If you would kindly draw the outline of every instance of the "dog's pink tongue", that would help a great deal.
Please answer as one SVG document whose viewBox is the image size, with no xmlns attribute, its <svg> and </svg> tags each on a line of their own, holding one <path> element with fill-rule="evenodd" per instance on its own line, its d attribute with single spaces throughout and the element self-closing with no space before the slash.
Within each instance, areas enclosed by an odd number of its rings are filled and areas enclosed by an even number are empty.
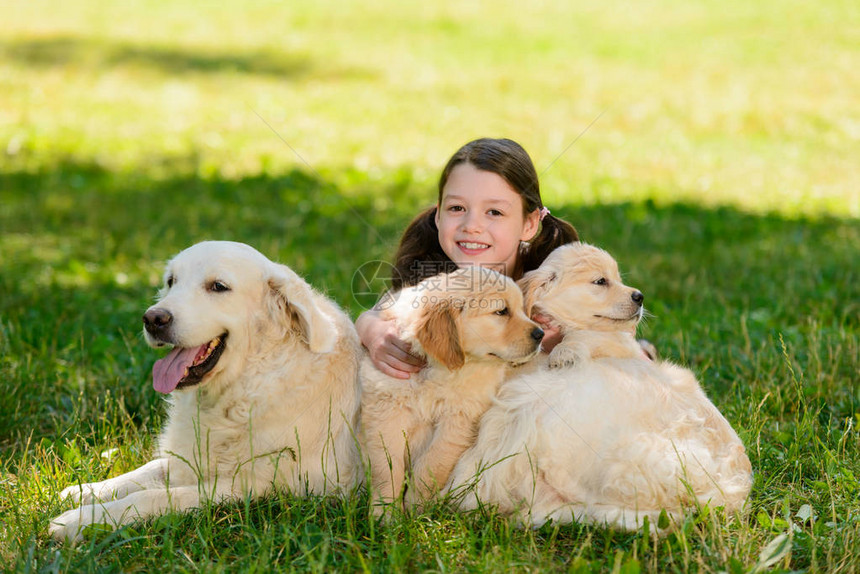
<svg viewBox="0 0 860 574">
<path fill-rule="evenodd" d="M 153 385 L 156 391 L 167 394 L 174 390 L 184 375 L 186 368 L 192 365 L 199 349 L 195 348 L 174 348 L 169 354 L 155 363 L 153 367 Z"/>
</svg>

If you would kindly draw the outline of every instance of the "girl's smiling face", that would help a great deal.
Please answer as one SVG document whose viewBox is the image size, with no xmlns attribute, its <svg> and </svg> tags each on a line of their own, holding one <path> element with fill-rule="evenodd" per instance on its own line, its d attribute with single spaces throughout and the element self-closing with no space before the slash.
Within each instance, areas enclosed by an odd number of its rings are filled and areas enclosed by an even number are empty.
<svg viewBox="0 0 860 574">
<path fill-rule="evenodd" d="M 512 273 L 518 256 L 520 242 L 530 240 L 538 230 L 539 222 L 538 209 L 524 216 L 522 198 L 502 177 L 495 173 L 478 169 L 470 163 L 462 163 L 453 168 L 444 186 L 441 201 L 436 213 L 439 243 L 447 256 L 460 267 L 478 264 L 506 274 Z"/>
</svg>

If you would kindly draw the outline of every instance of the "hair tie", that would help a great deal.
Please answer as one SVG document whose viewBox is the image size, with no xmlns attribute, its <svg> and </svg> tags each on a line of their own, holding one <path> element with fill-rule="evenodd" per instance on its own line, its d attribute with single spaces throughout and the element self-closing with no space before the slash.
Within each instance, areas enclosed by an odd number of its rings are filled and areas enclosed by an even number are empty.
<svg viewBox="0 0 860 574">
<path fill-rule="evenodd" d="M 544 206 L 540 208 L 539 216 L 539 220 L 542 221 L 546 216 L 550 214 L 550 210 L 546 207 Z"/>
</svg>

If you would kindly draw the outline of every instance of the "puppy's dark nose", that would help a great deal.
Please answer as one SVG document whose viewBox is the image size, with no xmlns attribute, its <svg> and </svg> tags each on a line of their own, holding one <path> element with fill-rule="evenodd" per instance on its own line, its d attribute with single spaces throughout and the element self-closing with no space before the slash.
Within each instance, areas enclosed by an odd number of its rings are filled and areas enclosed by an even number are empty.
<svg viewBox="0 0 860 574">
<path fill-rule="evenodd" d="M 537 327 L 531 331 L 531 336 L 536 342 L 540 342 L 543 338 L 544 336 L 544 332 L 541 328 Z"/>
<path fill-rule="evenodd" d="M 643 305 L 642 304 L 644 300 L 644 295 L 639 291 L 637 290 L 632 293 L 631 297 L 634 302 L 639 305 Z"/>
<path fill-rule="evenodd" d="M 172 323 L 173 317 L 171 313 L 165 309 L 159 308 L 155 308 L 153 309 L 149 309 L 143 316 L 143 321 L 146 329 L 150 334 L 155 334 L 163 330 Z"/>
</svg>

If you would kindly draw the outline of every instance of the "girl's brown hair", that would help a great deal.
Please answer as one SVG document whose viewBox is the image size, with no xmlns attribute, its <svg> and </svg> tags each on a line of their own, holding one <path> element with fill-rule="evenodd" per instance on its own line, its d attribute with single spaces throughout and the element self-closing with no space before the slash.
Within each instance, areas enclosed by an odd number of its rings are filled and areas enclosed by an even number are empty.
<svg viewBox="0 0 860 574">
<path fill-rule="evenodd" d="M 451 157 L 443 170 L 439 180 L 437 206 L 441 203 L 444 188 L 453 169 L 460 164 L 467 163 L 478 169 L 499 175 L 522 197 L 524 217 L 543 206 L 540 193 L 538 176 L 531 158 L 520 145 L 509 139 L 482 138 L 470 142 L 462 147 Z M 409 225 L 403 234 L 395 258 L 395 271 L 392 278 L 392 288 L 398 289 L 415 284 L 426 278 L 441 272 L 453 271 L 457 267 L 443 251 L 438 240 L 438 229 L 435 223 L 436 207 L 431 207 L 419 214 Z M 546 214 L 535 237 L 521 247 L 516 266 L 509 275 L 515 279 L 521 278 L 522 274 L 538 267 L 553 249 L 561 245 L 578 240 L 578 235 L 574 227 L 562 219 Z"/>
</svg>

